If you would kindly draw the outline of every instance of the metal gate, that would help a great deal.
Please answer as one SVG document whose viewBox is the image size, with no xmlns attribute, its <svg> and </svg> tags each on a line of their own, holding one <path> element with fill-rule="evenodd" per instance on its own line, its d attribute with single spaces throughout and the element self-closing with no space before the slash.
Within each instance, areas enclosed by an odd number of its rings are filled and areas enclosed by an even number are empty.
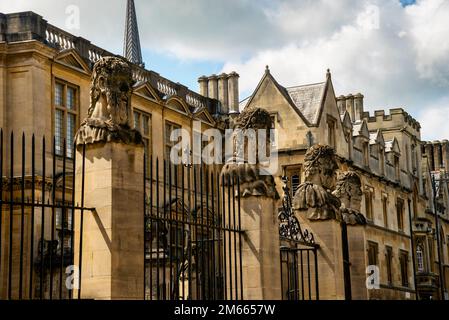
<svg viewBox="0 0 449 320">
<path fill-rule="evenodd" d="M 9 139 L 4 139 L 2 129 L 0 135 L 0 176 L 2 180 L 0 186 L 0 300 L 10 300 L 35 299 L 46 300 L 79 298 L 81 282 L 75 283 L 76 278 L 75 273 L 79 273 L 81 280 L 81 272 L 82 250 L 76 258 L 74 254 L 75 240 L 75 225 L 79 223 L 80 229 L 78 237 L 79 247 L 82 248 L 84 214 L 92 210 L 84 207 L 83 196 L 80 204 L 75 204 L 75 187 L 79 187 L 84 195 L 84 162 L 85 148 L 83 148 L 82 167 L 82 181 L 75 181 L 74 168 L 76 168 L 75 145 L 67 144 L 65 140 L 54 138 L 47 144 L 45 138 L 28 137 L 24 134 L 18 137 L 11 133 Z"/>
<path fill-rule="evenodd" d="M 288 184 L 288 179 L 283 176 L 283 189 L 284 193 L 282 207 L 279 214 L 280 232 L 281 287 L 283 300 L 319 300 L 319 288 L 318 257 L 317 253 L 319 245 L 315 243 L 314 235 L 302 228 L 299 221 L 295 215 L 292 208 L 292 200 Z"/>
<path fill-rule="evenodd" d="M 145 299 L 151 300 L 243 300 L 242 271 L 242 253 L 241 249 L 242 239 L 239 187 L 239 180 L 231 177 L 220 177 L 218 168 L 201 166 L 177 166 L 168 162 L 150 159 L 145 170 L 145 235 Z M 227 183 L 223 183 L 222 179 L 228 179 Z"/>
</svg>

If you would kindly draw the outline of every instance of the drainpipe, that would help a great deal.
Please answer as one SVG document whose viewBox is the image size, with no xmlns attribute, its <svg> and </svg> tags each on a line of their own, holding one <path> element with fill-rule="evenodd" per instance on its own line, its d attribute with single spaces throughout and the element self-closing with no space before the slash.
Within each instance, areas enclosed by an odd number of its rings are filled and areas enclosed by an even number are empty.
<svg viewBox="0 0 449 320">
<path fill-rule="evenodd" d="M 415 300 L 419 300 L 417 287 L 417 283 L 416 264 L 416 260 L 415 254 L 416 256 L 415 248 L 413 232 L 412 218 L 411 207 L 411 201 L 412 200 L 408 199 L 409 223 L 410 235 L 411 239 L 412 257 L 413 274 L 414 278 L 415 296 Z"/>
<path fill-rule="evenodd" d="M 432 178 L 432 182 L 434 194 L 434 202 L 435 226 L 436 234 L 437 246 L 438 256 L 439 276 L 439 280 L 440 290 L 441 300 L 445 300 L 444 280 L 443 282 L 444 275 L 442 262 L 441 255 L 440 231 L 439 223 L 439 219 L 437 207 L 437 194 L 439 191 L 438 189 L 437 191 L 435 177 L 433 174 Z"/>
<path fill-rule="evenodd" d="M 350 271 L 350 265 L 349 246 L 347 229 L 347 225 L 344 219 L 341 223 L 342 246 L 343 262 L 344 290 L 345 288 L 345 300 L 347 301 L 351 301 L 352 299 L 351 276 Z"/>
</svg>

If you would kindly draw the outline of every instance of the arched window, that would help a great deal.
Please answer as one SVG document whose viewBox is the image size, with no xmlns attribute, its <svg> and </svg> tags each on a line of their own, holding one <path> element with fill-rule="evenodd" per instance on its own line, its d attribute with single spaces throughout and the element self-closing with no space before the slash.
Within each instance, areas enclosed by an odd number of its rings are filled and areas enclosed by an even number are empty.
<svg viewBox="0 0 449 320">
<path fill-rule="evenodd" d="M 424 264 L 424 252 L 423 248 L 421 244 L 420 243 L 417 247 L 416 251 L 416 255 L 418 272 L 423 272 L 425 271 Z"/>
</svg>

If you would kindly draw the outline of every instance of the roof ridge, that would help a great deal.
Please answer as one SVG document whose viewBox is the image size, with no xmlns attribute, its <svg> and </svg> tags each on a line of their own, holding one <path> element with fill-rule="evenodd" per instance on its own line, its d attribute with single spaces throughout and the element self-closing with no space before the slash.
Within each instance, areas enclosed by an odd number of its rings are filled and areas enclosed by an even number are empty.
<svg viewBox="0 0 449 320">
<path fill-rule="evenodd" d="M 313 86 L 320 85 L 324 85 L 327 83 L 325 82 L 318 82 L 316 83 L 309 84 L 299 85 L 295 86 L 285 87 L 285 89 L 290 89 L 304 87 Z"/>
</svg>

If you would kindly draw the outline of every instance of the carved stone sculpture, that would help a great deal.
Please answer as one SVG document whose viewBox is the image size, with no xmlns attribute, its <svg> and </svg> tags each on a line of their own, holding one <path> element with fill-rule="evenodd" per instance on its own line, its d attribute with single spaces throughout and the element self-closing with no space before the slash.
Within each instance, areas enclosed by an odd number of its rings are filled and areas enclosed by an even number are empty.
<svg viewBox="0 0 449 320">
<path fill-rule="evenodd" d="M 361 181 L 359 176 L 354 172 L 343 172 L 338 178 L 336 189 L 332 194 L 340 199 L 341 203 L 341 211 L 342 217 L 346 224 L 353 225 L 366 225 L 367 221 L 363 214 L 360 212 L 363 193 L 361 187 Z"/>
<path fill-rule="evenodd" d="M 82 123 L 80 128 L 75 137 L 77 145 L 110 142 L 122 142 L 128 144 L 143 144 L 143 140 L 141 135 L 137 130 L 131 129 L 129 123 L 132 88 L 134 83 L 132 76 L 132 70 L 128 62 L 122 58 L 116 57 L 103 57 L 94 64 L 93 70 L 90 94 L 90 106 L 88 110 L 88 116 Z"/>
<path fill-rule="evenodd" d="M 313 221 L 320 220 L 341 219 L 340 212 L 341 201 L 331 193 L 335 189 L 336 177 L 336 171 L 338 167 L 336 162 L 334 150 L 330 146 L 314 145 L 306 153 L 304 166 L 305 172 L 305 183 L 300 185 L 294 197 L 293 204 L 295 210 L 306 212 L 307 218 Z"/>
<path fill-rule="evenodd" d="M 267 134 L 266 137 L 269 137 L 269 132 L 272 126 L 272 122 L 270 114 L 264 109 L 252 107 L 245 109 L 235 121 L 234 135 L 233 136 L 235 148 L 233 157 L 227 161 L 222 170 L 222 180 L 225 186 L 235 183 L 237 179 L 239 180 L 241 197 L 258 196 L 264 196 L 279 199 L 279 196 L 275 187 L 275 182 L 272 174 L 264 173 L 264 169 L 259 160 L 254 164 L 248 162 L 248 147 L 246 139 L 243 143 L 238 141 L 238 135 L 245 135 L 247 130 L 253 130 L 257 133 L 258 130 L 266 130 Z M 269 138 L 267 141 L 266 150 L 269 150 L 270 144 Z"/>
</svg>

